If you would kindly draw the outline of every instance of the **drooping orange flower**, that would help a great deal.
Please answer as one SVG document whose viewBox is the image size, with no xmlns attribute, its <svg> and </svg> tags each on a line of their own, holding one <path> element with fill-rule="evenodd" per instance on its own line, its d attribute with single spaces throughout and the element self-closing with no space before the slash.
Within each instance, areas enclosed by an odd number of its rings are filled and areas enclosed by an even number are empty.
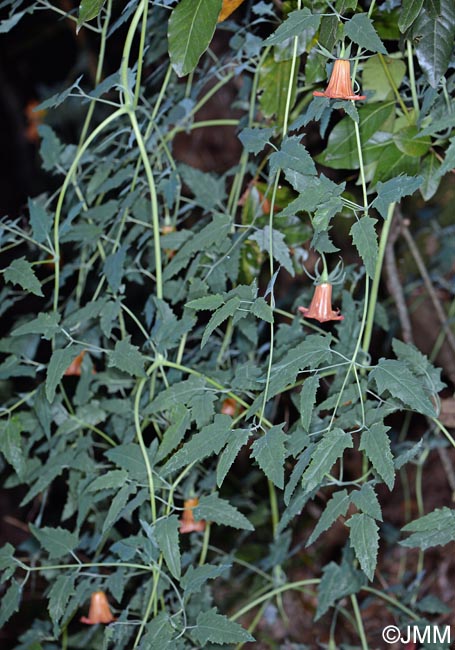
<svg viewBox="0 0 455 650">
<path fill-rule="evenodd" d="M 226 398 L 223 402 L 221 409 L 221 413 L 233 417 L 237 414 L 238 408 L 237 402 L 232 398 Z"/>
<path fill-rule="evenodd" d="M 27 124 L 25 132 L 25 136 L 28 141 L 34 143 L 38 142 L 39 138 L 38 127 L 43 121 L 47 111 L 45 110 L 40 110 L 36 111 L 34 110 L 39 104 L 39 102 L 35 100 L 30 100 L 26 106 L 24 111 L 26 116 Z"/>
<path fill-rule="evenodd" d="M 64 376 L 81 376 L 81 366 L 84 356 L 86 352 L 84 349 L 71 363 L 65 371 Z"/>
<path fill-rule="evenodd" d="M 307 318 L 317 319 L 320 323 L 335 320 L 343 320 L 344 316 L 340 314 L 338 309 L 334 310 L 333 311 L 331 303 L 332 295 L 332 284 L 325 282 L 316 286 L 312 300 L 309 308 L 301 307 L 298 308 L 301 313 Z"/>
<path fill-rule="evenodd" d="M 199 502 L 199 498 L 191 498 L 184 501 L 184 510 L 182 516 L 180 520 L 180 532 L 183 533 L 197 532 L 201 532 L 205 530 L 206 523 L 204 520 L 196 521 L 194 520 L 193 509 L 197 506 Z"/>
<path fill-rule="evenodd" d="M 353 90 L 350 72 L 350 61 L 346 59 L 338 59 L 335 60 L 331 75 L 326 91 L 314 91 L 312 95 L 320 97 L 326 97 L 335 99 L 356 100 L 362 100 L 367 98 L 363 95 L 356 95 Z"/>
<path fill-rule="evenodd" d="M 92 592 L 88 618 L 84 616 L 80 618 L 80 621 L 85 624 L 92 625 L 101 623 L 106 624 L 116 620 L 112 614 L 109 605 L 105 592 L 102 591 Z"/>
</svg>

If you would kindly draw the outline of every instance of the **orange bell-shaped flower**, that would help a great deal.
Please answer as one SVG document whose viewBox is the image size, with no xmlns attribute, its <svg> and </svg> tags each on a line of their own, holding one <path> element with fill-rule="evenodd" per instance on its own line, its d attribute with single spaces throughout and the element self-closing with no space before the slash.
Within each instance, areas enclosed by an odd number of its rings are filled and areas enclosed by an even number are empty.
<svg viewBox="0 0 455 650">
<path fill-rule="evenodd" d="M 80 620 L 82 623 L 91 625 L 100 623 L 105 624 L 111 623 L 111 622 L 116 620 L 112 614 L 109 605 L 105 592 L 101 591 L 92 593 L 88 617 L 83 616 Z"/>
<path fill-rule="evenodd" d="M 197 506 L 199 502 L 199 498 L 192 498 L 184 501 L 184 508 L 182 516 L 180 520 L 180 532 L 183 533 L 197 532 L 201 532 L 205 530 L 206 523 L 204 520 L 196 521 L 194 520 L 193 509 Z"/>
<path fill-rule="evenodd" d="M 356 95 L 353 90 L 350 73 L 350 61 L 346 59 L 337 59 L 334 63 L 330 79 L 326 90 L 322 92 L 320 91 L 314 91 L 312 95 L 320 97 L 326 97 L 335 99 L 356 100 L 361 100 L 366 99 L 366 95 Z"/>
<path fill-rule="evenodd" d="M 342 320 L 345 318 L 339 312 L 339 310 L 333 310 L 331 305 L 332 291 L 332 284 L 325 282 L 316 286 L 312 300 L 309 308 L 301 307 L 298 308 L 301 313 L 307 318 L 317 319 L 320 323 L 335 320 Z"/>
<path fill-rule="evenodd" d="M 65 371 L 63 376 L 81 376 L 81 367 L 84 356 L 86 352 L 84 349 L 71 363 Z"/>
</svg>

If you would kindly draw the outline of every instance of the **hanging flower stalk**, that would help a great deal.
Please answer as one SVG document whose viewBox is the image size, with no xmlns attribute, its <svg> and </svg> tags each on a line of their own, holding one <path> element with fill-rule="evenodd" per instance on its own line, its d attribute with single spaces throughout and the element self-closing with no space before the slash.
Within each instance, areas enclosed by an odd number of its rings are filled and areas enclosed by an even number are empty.
<svg viewBox="0 0 455 650">
<path fill-rule="evenodd" d="M 83 616 L 80 620 L 82 623 L 90 625 L 99 624 L 108 624 L 117 619 L 112 615 L 106 595 L 104 591 L 98 591 L 93 593 L 92 593 L 88 617 Z"/>
<path fill-rule="evenodd" d="M 184 501 L 184 508 L 182 516 L 180 520 L 180 532 L 183 533 L 197 532 L 201 532 L 205 530 L 206 522 L 203 520 L 195 521 L 193 513 L 193 509 L 197 506 L 199 502 L 199 498 L 191 498 Z"/>
<path fill-rule="evenodd" d="M 366 95 L 356 95 L 353 90 L 350 72 L 350 61 L 346 59 L 336 59 L 334 63 L 328 85 L 325 91 L 314 91 L 312 95 L 320 97 L 326 97 L 334 99 L 355 100 L 362 100 L 366 99 Z"/>
<path fill-rule="evenodd" d="M 333 284 L 341 282 L 344 277 L 343 271 L 338 266 L 329 276 L 326 265 L 325 258 L 323 257 L 323 263 L 324 269 L 321 275 L 316 274 L 315 283 L 316 285 L 313 297 L 309 308 L 303 307 L 298 308 L 299 312 L 306 318 L 312 318 L 320 322 L 335 321 L 340 321 L 344 319 L 344 316 L 340 314 L 339 309 L 333 309 L 331 304 L 332 298 L 332 290 Z"/>
</svg>

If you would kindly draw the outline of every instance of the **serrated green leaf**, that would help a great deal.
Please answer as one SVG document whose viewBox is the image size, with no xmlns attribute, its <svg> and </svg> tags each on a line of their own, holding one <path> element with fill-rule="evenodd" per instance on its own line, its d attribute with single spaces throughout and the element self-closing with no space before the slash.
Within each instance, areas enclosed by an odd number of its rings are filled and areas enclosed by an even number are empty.
<svg viewBox="0 0 455 650">
<path fill-rule="evenodd" d="M 148 622 L 146 628 L 145 627 L 146 633 L 142 638 L 137 650 L 173 650 L 176 645 L 173 640 L 174 634 L 174 628 L 169 614 L 165 611 L 161 611 Z"/>
<path fill-rule="evenodd" d="M 136 377 L 142 377 L 145 375 L 144 366 L 146 360 L 144 356 L 139 352 L 139 348 L 130 343 L 130 336 L 117 342 L 113 351 L 109 353 L 109 367 L 116 367 L 129 374 Z"/>
<path fill-rule="evenodd" d="M 376 31 L 371 20 L 366 13 L 360 13 L 354 15 L 350 20 L 345 23 L 344 30 L 346 36 L 366 50 L 372 52 L 379 52 L 383 54 L 388 54 Z"/>
<path fill-rule="evenodd" d="M 123 275 L 126 255 L 126 249 L 122 245 L 116 252 L 106 257 L 103 267 L 103 271 L 108 282 L 109 286 L 114 293 L 117 293 L 119 289 Z"/>
<path fill-rule="evenodd" d="M 121 512 L 126 505 L 130 497 L 137 490 L 134 486 L 128 483 L 129 484 L 124 484 L 116 494 L 111 503 L 103 523 L 102 532 L 103 536 L 116 522 L 121 517 Z"/>
<path fill-rule="evenodd" d="M 206 50 L 209 45 L 215 30 L 222 4 L 222 0 L 181 0 L 172 12 L 169 21 L 168 37 L 170 58 L 174 69 L 178 76 L 184 76 L 194 70 L 201 56 Z"/>
<path fill-rule="evenodd" d="M 373 487 L 369 484 L 364 484 L 360 490 L 356 490 L 351 493 L 352 501 L 359 510 L 365 514 L 382 522 L 382 513 L 380 504 Z"/>
<path fill-rule="evenodd" d="M 49 456 L 45 465 L 41 467 L 36 480 L 20 503 L 21 506 L 25 505 L 49 486 L 55 478 L 63 473 L 65 469 L 71 466 L 74 462 L 76 454 L 76 450 L 73 448 L 62 453 L 57 451 Z"/>
<path fill-rule="evenodd" d="M 354 551 L 362 569 L 371 582 L 373 580 L 377 561 L 377 556 L 379 545 L 379 540 L 378 527 L 373 518 L 365 514 L 355 514 L 346 522 L 348 527 L 350 527 L 350 544 Z"/>
<path fill-rule="evenodd" d="M 4 456 L 8 463 L 13 467 L 20 479 L 25 469 L 26 461 L 22 447 L 22 428 L 20 420 L 16 415 L 8 420 L 0 422 L 0 451 Z"/>
<path fill-rule="evenodd" d="M 423 0 L 402 0 L 402 5 L 398 22 L 398 27 L 402 33 L 406 32 L 413 23 L 417 17 L 423 5 Z"/>
<path fill-rule="evenodd" d="M 118 488 L 124 485 L 126 480 L 128 477 L 128 473 L 124 470 L 111 470 L 104 475 L 97 478 L 88 486 L 87 491 L 92 492 L 107 489 Z"/>
<path fill-rule="evenodd" d="M 204 648 L 208 642 L 219 644 L 227 644 L 251 642 L 255 640 L 248 632 L 235 622 L 230 620 L 225 616 L 217 613 L 216 608 L 199 613 L 197 620 L 197 625 L 191 631 L 191 637 Z"/>
<path fill-rule="evenodd" d="M 404 174 L 396 178 L 389 180 L 384 183 L 378 181 L 376 189 L 378 195 L 371 205 L 376 208 L 384 219 L 387 217 L 388 208 L 391 203 L 398 202 L 404 197 L 413 194 L 419 188 L 423 181 L 422 176 L 410 177 Z"/>
<path fill-rule="evenodd" d="M 190 412 L 183 404 L 179 404 L 173 408 L 170 417 L 171 424 L 165 431 L 157 453 L 156 460 L 160 461 L 167 457 L 181 442 L 191 423 Z"/>
<path fill-rule="evenodd" d="M 364 216 L 355 222 L 351 228 L 351 235 L 358 252 L 364 263 L 366 271 L 370 278 L 374 278 L 377 258 L 379 251 L 375 226 L 378 220 L 368 216 Z"/>
<path fill-rule="evenodd" d="M 290 38 L 297 37 L 306 30 L 311 29 L 315 31 L 318 29 L 321 17 L 320 14 L 312 14 L 310 10 L 306 7 L 300 10 L 293 11 L 288 14 L 286 19 L 271 36 L 268 37 L 265 42 L 266 45 L 275 45 L 283 43 Z"/>
<path fill-rule="evenodd" d="M 30 334 L 41 334 L 45 339 L 50 340 L 60 329 L 59 325 L 60 319 L 60 314 L 53 312 L 48 314 L 44 313 L 40 313 L 37 317 L 22 325 L 13 330 L 12 336 L 20 336 Z"/>
<path fill-rule="evenodd" d="M 298 172 L 304 175 L 316 175 L 316 168 L 312 158 L 302 143 L 300 141 L 302 136 L 293 136 L 284 138 L 280 150 L 273 153 L 270 157 L 270 173 L 273 177 L 279 169 L 284 170 L 290 169 Z"/>
<path fill-rule="evenodd" d="M 300 456 L 292 471 L 291 475 L 285 489 L 284 496 L 284 501 L 287 506 L 289 505 L 293 494 L 302 475 L 310 463 L 313 452 L 315 448 L 314 444 L 310 443 Z M 288 449 L 290 445 L 288 441 Z"/>
<path fill-rule="evenodd" d="M 49 554 L 50 559 L 60 558 L 71 553 L 78 543 L 78 537 L 76 533 L 59 527 L 55 528 L 46 527 L 42 528 L 39 528 L 30 523 L 29 526 L 31 532 L 41 545 Z"/>
<path fill-rule="evenodd" d="M 221 294 L 216 294 L 214 295 L 207 296 L 190 301 L 185 306 L 192 309 L 199 310 L 212 310 L 217 309 L 224 304 L 225 300 Z"/>
<path fill-rule="evenodd" d="M 386 426 L 382 422 L 372 424 L 369 428 L 362 432 L 359 450 L 366 453 L 375 470 L 384 481 L 391 491 L 395 480 L 395 472 L 392 454 L 390 448 L 390 440 L 387 431 L 391 428 Z"/>
<path fill-rule="evenodd" d="M 300 409 L 300 419 L 302 426 L 305 431 L 309 431 L 314 406 L 316 398 L 316 394 L 319 387 L 319 375 L 312 375 L 306 378 L 303 384 L 299 399 Z"/>
<path fill-rule="evenodd" d="M 198 504 L 194 509 L 194 516 L 197 521 L 202 519 L 222 525 L 244 530 L 254 530 L 254 526 L 250 522 L 237 508 L 233 506 L 227 501 L 219 498 L 217 494 L 214 493 L 210 495 L 201 497 Z"/>
<path fill-rule="evenodd" d="M 76 577 L 75 575 L 67 575 L 63 574 L 56 578 L 49 592 L 48 610 L 53 624 L 53 633 L 55 637 L 58 637 L 60 622 L 65 613 L 66 606 L 69 600 L 75 593 L 74 585 Z"/>
<path fill-rule="evenodd" d="M 301 343 L 287 353 L 282 359 L 272 366 L 272 370 L 267 397 L 270 399 L 283 390 L 289 385 L 294 383 L 298 373 L 305 369 L 315 370 L 322 363 L 330 364 L 331 355 L 330 344 L 332 337 L 329 335 L 310 335 Z M 249 410 L 251 412 L 255 412 L 264 396 L 260 395 L 255 401 Z"/>
<path fill-rule="evenodd" d="M 445 383 L 440 380 L 441 369 L 435 368 L 426 356 L 419 351 L 414 345 L 405 343 L 396 339 L 392 339 L 392 345 L 393 351 L 399 360 L 403 360 L 408 365 L 412 372 L 418 376 L 423 378 L 427 387 L 434 393 L 441 391 L 446 387 Z"/>
<path fill-rule="evenodd" d="M 331 527 L 334 522 L 341 516 L 346 516 L 350 501 L 350 496 L 346 490 L 342 490 L 334 493 L 321 515 L 319 520 L 311 535 L 306 543 L 306 546 L 310 546 L 321 534 Z"/>
<path fill-rule="evenodd" d="M 205 329 L 201 342 L 201 349 L 205 346 L 210 336 L 217 327 L 236 312 L 241 302 L 237 295 L 228 300 L 225 304 L 213 313 Z"/>
<path fill-rule="evenodd" d="M 404 532 L 409 532 L 413 533 L 405 540 L 400 542 L 401 545 L 412 548 L 417 547 L 423 550 L 436 546 L 445 545 L 455 540 L 455 509 L 444 507 L 438 509 L 411 522 L 404 526 L 401 530 Z"/>
<path fill-rule="evenodd" d="M 4 626 L 4 625 L 19 608 L 22 592 L 22 588 L 16 580 L 12 580 L 11 584 L 7 591 L 2 596 L 0 607 L 0 628 Z"/>
<path fill-rule="evenodd" d="M 265 300 L 263 297 L 258 297 L 253 303 L 251 309 L 252 313 L 257 317 L 269 323 L 274 323 L 274 318 L 273 311 L 271 307 Z"/>
<path fill-rule="evenodd" d="M 2 571 L 7 568 L 8 568 L 12 565 L 16 565 L 14 557 L 15 551 L 14 547 L 9 543 L 8 543 L 0 547 L 0 571 Z"/>
<path fill-rule="evenodd" d="M 318 606 L 315 620 L 317 620 L 334 604 L 340 599 L 348 595 L 356 593 L 360 590 L 365 581 L 364 575 L 353 567 L 353 558 L 346 557 L 346 552 L 340 565 L 331 562 L 323 568 L 323 575 L 318 590 Z"/>
<path fill-rule="evenodd" d="M 419 64 L 431 86 L 436 88 L 449 65 L 455 34 L 455 6 L 452 0 L 441 0 L 441 10 L 439 15 L 432 17 L 427 9 L 420 12 L 413 25 L 412 34 L 417 41 L 415 50 Z"/>
<path fill-rule="evenodd" d="M 224 238 L 228 237 L 231 227 L 231 220 L 229 215 L 225 215 L 215 214 L 211 222 L 201 230 L 190 234 L 187 241 L 175 255 L 163 271 L 163 280 L 166 281 L 175 276 L 187 263 L 191 259 L 193 255 L 198 254 L 202 251 L 208 250 L 212 247 L 219 244 Z M 207 192 L 207 182 L 205 182 Z"/>
<path fill-rule="evenodd" d="M 127 470 L 130 480 L 137 482 L 143 482 L 146 478 L 146 468 L 143 456 L 139 445 L 135 443 L 129 443 L 120 445 L 108 450 L 103 454 L 116 465 L 121 468 Z M 152 465 L 154 461 L 154 452 L 151 448 L 148 452 L 149 458 Z"/>
<path fill-rule="evenodd" d="M 274 134 L 274 127 L 256 127 L 254 128 L 246 128 L 241 131 L 238 136 L 246 151 L 256 154 L 260 153 L 270 141 Z"/>
<path fill-rule="evenodd" d="M 381 394 L 387 391 L 395 398 L 397 398 L 407 407 L 430 417 L 435 417 L 437 414 L 434 406 L 423 387 L 423 382 L 413 375 L 406 365 L 400 361 L 382 358 L 374 369 L 370 374 L 370 378 L 374 380 Z"/>
<path fill-rule="evenodd" d="M 40 243 L 46 241 L 48 234 L 49 234 L 52 222 L 52 217 L 40 203 L 29 198 L 28 200 L 28 204 L 30 215 L 30 222 L 34 239 Z"/>
<path fill-rule="evenodd" d="M 291 257 L 290 256 L 289 249 L 285 242 L 284 235 L 279 230 L 272 229 L 272 250 L 274 259 L 286 269 L 291 276 L 295 275 Z M 265 227 L 257 231 L 249 237 L 249 239 L 258 243 L 260 250 L 269 253 L 270 249 L 270 226 L 265 226 Z"/>
<path fill-rule="evenodd" d="M 58 166 L 64 147 L 54 131 L 48 124 L 42 124 L 38 126 L 38 131 L 41 140 L 40 149 L 40 153 L 42 160 L 42 166 L 47 171 L 51 171 Z"/>
<path fill-rule="evenodd" d="M 225 448 L 221 454 L 218 463 L 216 472 L 217 486 L 220 488 L 230 468 L 234 462 L 240 450 L 247 442 L 251 434 L 250 429 L 236 429 L 231 432 L 231 437 Z"/>
<path fill-rule="evenodd" d="M 354 447 L 351 434 L 340 429 L 336 428 L 323 435 L 322 440 L 318 443 L 311 462 L 308 468 L 304 473 L 302 477 L 302 485 L 305 491 L 309 492 L 319 485 L 322 481 L 326 473 L 328 473 L 334 464 L 343 454 L 345 449 Z"/>
<path fill-rule="evenodd" d="M 204 172 L 188 165 L 180 164 L 178 169 L 183 180 L 193 194 L 195 202 L 206 210 L 213 210 L 214 208 L 222 206 L 226 196 L 225 183 L 225 178 L 208 172 Z M 200 247 L 199 250 L 204 250 Z"/>
<path fill-rule="evenodd" d="M 164 476 L 196 461 L 200 461 L 213 454 L 219 454 L 221 450 L 229 440 L 231 431 L 231 418 L 226 415 L 220 414 L 215 416 L 214 423 L 204 427 L 197 433 L 174 454 L 164 466 L 162 470 L 162 475 Z"/>
<path fill-rule="evenodd" d="M 287 437 L 282 431 L 284 424 L 274 426 L 267 431 L 252 444 L 251 449 L 251 455 L 258 463 L 260 467 L 266 475 L 277 487 L 282 489 L 284 486 L 284 461 L 286 453 L 285 444 Z"/>
<path fill-rule="evenodd" d="M 98 16 L 104 4 L 105 0 L 81 0 L 79 7 L 79 13 L 77 25 L 77 31 L 83 23 L 88 21 Z"/>
<path fill-rule="evenodd" d="M 3 272 L 5 281 L 14 284 L 19 284 L 23 290 L 33 293 L 35 295 L 42 297 L 43 295 L 41 288 L 41 285 L 34 272 L 31 264 L 23 257 L 15 259 Z"/>
<path fill-rule="evenodd" d="M 167 566 L 174 578 L 179 579 L 181 574 L 181 564 L 179 542 L 179 530 L 180 524 L 177 515 L 172 515 L 158 520 L 155 525 L 155 533 L 157 541 Z"/>
<path fill-rule="evenodd" d="M 225 575 L 230 570 L 231 566 L 230 564 L 225 564 L 223 565 L 215 565 L 189 566 L 186 572 L 181 579 L 180 584 L 185 592 L 185 597 L 187 597 L 191 594 L 200 592 L 202 588 L 207 581 Z"/>
<path fill-rule="evenodd" d="M 78 355 L 81 351 L 81 346 L 73 345 L 64 349 L 58 349 L 53 352 L 48 365 L 46 377 L 46 396 L 49 402 L 52 403 L 54 399 L 57 386 L 64 375 L 65 372 L 72 362 Z"/>
</svg>

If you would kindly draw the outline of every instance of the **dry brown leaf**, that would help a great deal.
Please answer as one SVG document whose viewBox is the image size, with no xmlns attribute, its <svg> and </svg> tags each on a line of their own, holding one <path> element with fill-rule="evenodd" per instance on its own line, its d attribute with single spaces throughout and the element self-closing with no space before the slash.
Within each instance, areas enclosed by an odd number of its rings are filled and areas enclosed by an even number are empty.
<svg viewBox="0 0 455 650">
<path fill-rule="evenodd" d="M 221 22 L 225 20 L 241 5 L 244 0 L 223 0 L 222 8 L 220 14 L 218 18 L 218 22 Z"/>
</svg>

